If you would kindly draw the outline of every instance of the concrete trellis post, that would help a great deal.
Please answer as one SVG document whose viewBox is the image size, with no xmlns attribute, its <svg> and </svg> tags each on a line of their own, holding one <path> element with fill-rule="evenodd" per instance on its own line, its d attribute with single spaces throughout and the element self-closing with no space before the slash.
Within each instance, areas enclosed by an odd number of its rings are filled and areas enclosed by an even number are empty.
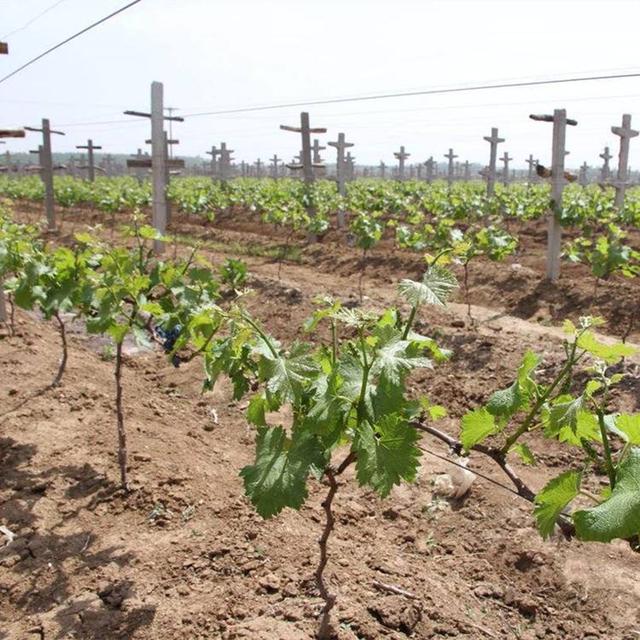
<svg viewBox="0 0 640 640">
<path fill-rule="evenodd" d="M 588 165 L 585 160 L 579 169 L 578 182 L 581 187 L 586 187 L 588 183 L 588 177 L 587 179 L 588 171 Z"/>
<path fill-rule="evenodd" d="M 433 181 L 434 175 L 434 160 L 431 155 L 428 160 L 424 162 L 426 169 L 426 180 L 430 185 Z"/>
<path fill-rule="evenodd" d="M 107 176 L 111 176 L 114 175 L 113 164 L 113 158 L 111 154 L 107 154 L 104 158 L 102 163 L 103 165 L 104 171 Z"/>
<path fill-rule="evenodd" d="M 300 117 L 300 127 L 294 127 L 286 125 L 280 125 L 281 130 L 299 133 L 301 134 L 302 148 L 300 155 L 300 163 L 288 165 L 291 170 L 302 170 L 305 184 L 308 188 L 315 182 L 314 169 L 314 164 L 312 160 L 312 151 L 310 137 L 312 133 L 326 133 L 326 128 L 321 127 L 311 128 L 309 118 L 309 112 L 301 112 Z M 315 209 L 311 203 L 307 208 L 307 213 L 311 219 L 315 216 Z M 315 241 L 315 237 L 311 237 L 311 241 Z M 325 165 L 319 165 L 321 168 Z"/>
<path fill-rule="evenodd" d="M 150 161 L 147 154 L 143 154 L 142 149 L 138 147 L 135 159 L 141 163 L 145 158 Z M 145 174 L 142 169 L 138 168 L 135 172 L 136 178 L 141 185 L 144 180 Z"/>
<path fill-rule="evenodd" d="M 315 169 L 316 177 L 322 177 L 325 169 L 323 160 L 320 152 L 326 149 L 326 146 L 320 145 L 319 139 L 314 139 L 312 147 L 312 161 L 314 165 L 317 165 L 317 168 Z"/>
<path fill-rule="evenodd" d="M 382 160 L 379 164 L 379 168 L 380 176 L 382 179 L 385 179 L 386 175 L 386 165 Z"/>
<path fill-rule="evenodd" d="M 348 181 L 353 181 L 355 178 L 355 157 L 351 156 L 351 152 L 347 152 L 345 159 L 345 163 L 346 179 Z"/>
<path fill-rule="evenodd" d="M 254 164 L 255 164 L 256 177 L 259 178 L 263 175 L 262 174 L 263 163 L 259 157 Z"/>
<path fill-rule="evenodd" d="M 505 139 L 498 136 L 498 128 L 491 128 L 491 135 L 483 138 L 490 143 L 490 159 L 486 174 L 487 184 L 487 196 L 493 196 L 495 189 L 496 172 L 497 152 L 497 145 L 505 141 Z"/>
<path fill-rule="evenodd" d="M 336 177 L 338 193 L 343 197 L 346 193 L 347 168 L 345 160 L 345 150 L 355 145 L 346 141 L 346 137 L 344 133 L 338 133 L 338 141 L 329 141 L 328 145 L 336 148 L 337 157 L 336 162 Z M 345 215 L 343 210 L 339 210 L 337 214 L 338 227 L 343 228 L 345 224 Z"/>
<path fill-rule="evenodd" d="M 467 161 L 465 161 L 463 166 L 464 166 L 463 180 L 466 182 L 470 181 L 470 163 L 467 159 Z"/>
<path fill-rule="evenodd" d="M 163 101 L 163 84 L 159 82 L 152 82 L 151 87 L 151 113 L 132 111 L 125 111 L 124 114 L 147 118 L 151 119 L 151 144 L 152 148 L 151 161 L 153 194 L 152 199 L 152 225 L 164 236 L 168 222 L 168 204 L 167 199 L 168 173 L 170 166 L 184 167 L 184 160 L 173 160 L 169 164 L 167 137 L 164 128 L 164 120 L 183 122 L 184 118 L 177 116 L 165 116 Z M 146 160 L 141 164 L 134 160 L 128 160 L 126 166 L 136 168 L 147 168 Z M 161 254 L 164 249 L 164 243 L 160 241 L 154 241 L 154 251 Z"/>
<path fill-rule="evenodd" d="M 535 167 L 538 163 L 538 161 L 534 159 L 532 154 L 530 154 L 526 161 L 528 166 L 527 177 L 527 182 L 530 186 L 534 182 L 536 174 L 535 173 Z"/>
<path fill-rule="evenodd" d="M 68 161 L 67 162 L 67 175 L 68 175 L 74 178 L 76 177 L 78 167 L 76 159 L 72 156 L 70 156 Z"/>
<path fill-rule="evenodd" d="M 212 159 L 211 160 L 211 175 L 214 180 L 217 173 L 217 163 L 216 159 L 219 154 L 220 156 L 220 150 L 218 150 L 216 146 L 212 146 L 210 150 L 206 152 L 207 155 L 211 155 Z"/>
<path fill-rule="evenodd" d="M 502 175 L 503 179 L 503 185 L 508 186 L 510 180 L 509 165 L 510 161 L 514 159 L 509 156 L 508 152 L 505 151 L 501 159 L 503 166 L 503 171 Z"/>
<path fill-rule="evenodd" d="M 53 177 L 53 165 L 51 141 L 51 134 L 61 135 L 65 135 L 64 132 L 52 130 L 48 119 L 42 119 L 42 129 L 30 127 L 25 127 L 25 130 L 36 132 L 41 132 L 43 135 L 43 142 L 40 155 L 40 169 L 41 175 L 45 188 L 45 207 L 49 231 L 56 231 L 56 226 L 54 196 Z"/>
<path fill-rule="evenodd" d="M 611 127 L 611 132 L 620 137 L 620 142 L 617 173 L 617 178 L 614 184 L 616 190 L 614 204 L 616 210 L 620 211 L 623 207 L 626 188 L 628 184 L 628 167 L 630 139 L 639 135 L 638 131 L 631 128 L 631 114 L 624 114 L 622 118 L 622 127 Z"/>
<path fill-rule="evenodd" d="M 312 147 L 312 159 L 313 163 L 317 163 L 319 164 L 323 162 L 320 152 L 326 149 L 326 147 L 321 145 L 318 139 L 314 139 Z"/>
<path fill-rule="evenodd" d="M 454 159 L 459 156 L 455 155 L 452 148 L 450 148 L 447 154 L 444 154 L 444 157 L 448 159 L 448 165 L 447 182 L 450 187 L 454 180 Z"/>
<path fill-rule="evenodd" d="M 100 150 L 103 148 L 100 146 L 95 146 L 90 138 L 86 145 L 76 145 L 76 149 L 86 149 L 88 153 L 88 160 L 87 164 L 88 170 L 88 179 L 91 183 L 95 181 L 95 175 L 94 150 Z"/>
<path fill-rule="evenodd" d="M 578 121 L 567 118 L 566 109 L 555 109 L 553 115 L 529 115 L 533 120 L 553 123 L 552 162 L 552 210 L 549 216 L 547 252 L 547 278 L 555 282 L 560 274 L 560 264 L 562 229 L 560 218 L 562 209 L 562 198 L 565 182 L 564 169 L 566 152 L 566 125 L 576 126 Z"/>
<path fill-rule="evenodd" d="M 168 220 L 168 204 L 166 191 L 168 186 L 167 179 L 167 150 L 165 142 L 164 117 L 164 98 L 163 83 L 153 82 L 151 86 L 151 104 L 152 176 L 153 193 L 152 197 L 153 207 L 152 218 L 153 226 L 164 236 Z M 164 248 L 164 244 L 156 241 L 153 246 L 157 253 L 161 253 Z"/>
<path fill-rule="evenodd" d="M 278 171 L 279 163 L 281 163 L 281 159 L 276 155 L 278 154 L 274 154 L 274 155 L 270 160 L 271 172 L 271 176 L 273 179 L 277 179 L 279 174 L 279 169 Z"/>
<path fill-rule="evenodd" d="M 399 152 L 394 152 L 394 156 L 398 161 L 398 180 L 403 181 L 405 178 L 405 160 L 410 157 L 411 154 L 405 152 L 405 147 L 401 145 Z"/>
<path fill-rule="evenodd" d="M 598 156 L 603 159 L 603 164 L 601 170 L 601 181 L 606 184 L 610 179 L 611 175 L 610 164 L 610 160 L 614 157 L 610 154 L 610 150 L 608 146 L 606 146 L 603 153 Z"/>
<path fill-rule="evenodd" d="M 222 142 L 220 146 L 219 176 L 220 180 L 225 181 L 231 177 L 231 164 L 233 159 L 231 154 L 235 151 L 231 149 L 227 149 L 226 143 Z"/>
</svg>

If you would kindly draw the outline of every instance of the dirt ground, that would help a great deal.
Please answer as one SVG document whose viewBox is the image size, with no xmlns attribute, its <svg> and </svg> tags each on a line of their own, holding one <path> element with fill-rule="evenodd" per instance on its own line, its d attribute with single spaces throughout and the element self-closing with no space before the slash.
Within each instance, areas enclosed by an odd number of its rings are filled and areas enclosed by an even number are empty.
<svg viewBox="0 0 640 640">
<path fill-rule="evenodd" d="M 312 481 L 309 501 L 300 512 L 288 510 L 274 520 L 262 521 L 245 498 L 238 470 L 253 459 L 253 434 L 244 420 L 245 405 L 232 402 L 228 384 L 201 395 L 202 371 L 197 359 L 176 371 L 159 353 L 130 353 L 124 377 L 132 493 L 124 497 L 117 489 L 113 364 L 100 347 L 78 330 L 72 334 L 69 368 L 60 388 L 47 391 L 60 355 L 55 327 L 18 311 L 17 335 L 0 339 L 0 520 L 17 538 L 0 550 L 0 639 L 207 639 L 306 640 L 315 636 L 321 602 L 313 583 L 326 486 Z M 640 557 L 622 543 L 604 545 L 540 539 L 534 528 L 530 504 L 479 477 L 464 501 L 451 504 L 434 494 L 433 480 L 453 467 L 430 453 L 447 454 L 442 444 L 425 437 L 421 472 L 415 484 L 396 488 L 386 501 L 358 488 L 351 472 L 344 475 L 334 505 L 337 523 L 329 548 L 328 581 L 339 597 L 333 620 L 339 640 L 390 638 L 539 639 L 547 638 L 627 640 L 640 639 Z M 523 251 L 505 266 L 479 262 L 472 272 L 472 299 L 477 323 L 471 327 L 460 299 L 445 310 L 424 309 L 419 327 L 453 350 L 452 360 L 414 378 L 415 390 L 450 409 L 442 428 L 456 435 L 460 416 L 511 381 L 523 352 L 532 347 L 551 368 L 561 359 L 560 319 L 589 312 L 593 283 L 581 267 L 569 267 L 557 286 L 539 285 L 541 226 L 528 228 Z M 207 239 L 204 251 L 217 263 L 226 255 L 240 256 L 249 264 L 253 293 L 248 306 L 277 338 L 291 341 L 319 294 L 328 293 L 347 301 L 358 299 L 359 257 L 330 235 L 317 245 L 300 245 L 296 260 L 283 263 L 280 281 L 273 249 L 282 239 L 252 220 L 221 219 L 211 226 L 179 218 L 176 225 L 182 235 Z M 397 302 L 395 281 L 421 273 L 420 257 L 382 247 L 367 260 L 363 303 L 378 309 Z M 617 336 L 623 329 L 627 301 L 638 298 L 638 284 L 618 281 L 601 285 L 595 308 L 607 318 L 606 332 Z M 531 440 L 541 464 L 531 468 L 514 465 L 535 490 L 574 461 L 572 454 L 541 440 Z M 616 393 L 615 402 L 624 410 L 640 410 L 640 385 L 636 360 L 627 364 L 632 375 Z M 62 238 L 85 222 L 105 215 L 81 211 L 66 214 Z M 471 467 L 502 482 L 500 475 L 486 460 L 472 455 Z M 23 206 L 17 216 L 33 216 L 36 210 Z"/>
</svg>

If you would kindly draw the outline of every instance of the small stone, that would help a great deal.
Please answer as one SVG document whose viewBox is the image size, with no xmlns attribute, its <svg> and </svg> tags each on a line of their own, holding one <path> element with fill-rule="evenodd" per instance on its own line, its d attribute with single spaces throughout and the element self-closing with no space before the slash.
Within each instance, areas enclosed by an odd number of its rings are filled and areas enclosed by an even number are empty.
<svg viewBox="0 0 640 640">
<path fill-rule="evenodd" d="M 280 579 L 275 574 L 271 573 L 263 576 L 258 579 L 258 583 L 263 589 L 269 593 L 274 593 L 280 590 Z"/>
</svg>

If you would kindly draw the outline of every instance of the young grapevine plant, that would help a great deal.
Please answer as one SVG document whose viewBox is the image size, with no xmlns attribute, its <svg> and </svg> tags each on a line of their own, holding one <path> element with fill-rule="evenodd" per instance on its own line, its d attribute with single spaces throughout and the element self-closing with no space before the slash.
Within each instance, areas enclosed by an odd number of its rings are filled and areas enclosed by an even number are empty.
<svg viewBox="0 0 640 640">
<path fill-rule="evenodd" d="M 181 361 L 178 351 L 189 343 L 196 349 L 188 358 L 207 348 L 220 325 L 214 302 L 218 294 L 218 283 L 213 277 L 210 265 L 194 265 L 195 249 L 187 261 L 161 261 L 156 256 L 151 243 L 166 241 L 156 230 L 148 226 L 139 226 L 136 220 L 134 225 L 128 230 L 134 242 L 133 247 L 113 247 L 101 245 L 88 236 L 79 239 L 91 244 L 94 252 L 100 254 L 99 267 L 92 272 L 92 297 L 84 309 L 88 333 L 107 334 L 115 343 L 114 373 L 116 384 L 116 407 L 118 446 L 118 459 L 122 490 L 128 491 L 127 462 L 127 442 L 122 388 L 123 348 L 126 337 L 132 335 L 138 342 L 147 343 L 149 336 L 164 335 L 163 345 L 177 367 Z M 157 332 L 154 322 L 158 324 L 161 330 Z"/>
<path fill-rule="evenodd" d="M 405 280 L 400 285 L 400 292 L 412 307 L 406 319 L 394 308 L 379 316 L 365 311 L 343 308 L 338 302 L 326 299 L 304 328 L 309 332 L 319 330 L 321 323 L 328 323 L 330 338 L 315 345 L 297 342 L 287 347 L 268 334 L 240 305 L 228 312 L 228 335 L 217 340 L 205 355 L 206 387 L 211 388 L 221 373 L 226 373 L 233 382 L 235 400 L 252 393 L 247 410 L 247 421 L 257 428 L 255 462 L 241 471 L 246 493 L 264 519 L 273 517 L 287 507 L 299 510 L 308 495 L 307 487 L 310 476 L 326 481 L 330 489 L 323 504 L 326 515 L 325 529 L 320 541 L 320 560 L 316 573 L 317 586 L 325 602 L 320 634 L 326 634 L 335 597 L 326 585 L 323 574 L 327 559 L 327 541 L 333 527 L 332 502 L 338 487 L 337 478 L 354 463 L 358 485 L 369 487 L 385 497 L 395 484 L 415 479 L 421 453 L 417 445 L 420 435 L 411 422 L 421 411 L 420 400 L 408 396 L 406 380 L 410 372 L 447 357 L 432 339 L 414 332 L 413 323 L 422 304 L 443 305 L 457 284 L 452 274 L 437 265 L 431 267 L 420 282 Z M 286 407 L 291 417 L 290 424 L 272 423 L 270 414 Z"/>
<path fill-rule="evenodd" d="M 565 535 L 588 541 L 609 542 L 616 538 L 627 539 L 636 549 L 640 532 L 640 414 L 619 413 L 611 408 L 612 388 L 624 378 L 614 366 L 624 357 L 634 353 L 634 348 L 620 343 L 611 345 L 601 342 L 592 330 L 600 321 L 584 317 L 577 327 L 567 320 L 564 327 L 568 337 L 565 343 L 566 359 L 548 383 L 537 382 L 536 373 L 542 362 L 533 352 L 526 352 L 513 385 L 492 394 L 485 406 L 463 416 L 460 440 L 461 448 L 467 452 L 475 450 L 489 455 L 512 477 L 521 496 L 534 502 L 537 525 L 543 537 L 549 537 L 558 523 Z M 536 495 L 520 482 L 508 466 L 507 457 L 515 453 L 527 464 L 536 464 L 536 458 L 525 438 L 534 431 L 582 452 L 582 459 L 570 470 L 553 479 Z M 586 371 L 588 378 L 581 384 L 579 393 L 573 393 L 576 366 L 587 358 L 591 363 Z M 596 494 L 588 491 L 589 480 L 596 480 L 601 472 L 609 480 L 605 490 Z M 570 505 L 582 497 L 592 503 L 587 507 L 580 505 L 571 512 Z M 484 443 L 490 436 L 497 445 L 488 446 Z M 428 428 L 432 435 L 439 435 L 436 429 Z"/>
</svg>

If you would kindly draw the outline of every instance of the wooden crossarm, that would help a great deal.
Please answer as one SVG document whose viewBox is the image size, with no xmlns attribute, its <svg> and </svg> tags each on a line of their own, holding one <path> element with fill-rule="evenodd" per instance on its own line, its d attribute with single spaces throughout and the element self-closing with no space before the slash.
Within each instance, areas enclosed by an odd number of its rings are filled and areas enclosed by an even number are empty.
<svg viewBox="0 0 640 640">
<path fill-rule="evenodd" d="M 33 132 L 38 132 L 42 133 L 43 129 L 25 126 L 23 130 Z M 49 132 L 50 134 L 63 135 L 64 137 L 65 133 L 64 132 L 50 129 Z"/>
<path fill-rule="evenodd" d="M 26 134 L 24 129 L 9 130 L 5 129 L 0 129 L 0 138 L 25 138 Z"/>
<path fill-rule="evenodd" d="M 544 114 L 542 115 L 530 114 L 530 119 L 537 121 L 554 122 L 554 115 Z M 575 126 L 579 123 L 574 119 L 566 118 L 566 124 L 571 126 Z"/>
</svg>

